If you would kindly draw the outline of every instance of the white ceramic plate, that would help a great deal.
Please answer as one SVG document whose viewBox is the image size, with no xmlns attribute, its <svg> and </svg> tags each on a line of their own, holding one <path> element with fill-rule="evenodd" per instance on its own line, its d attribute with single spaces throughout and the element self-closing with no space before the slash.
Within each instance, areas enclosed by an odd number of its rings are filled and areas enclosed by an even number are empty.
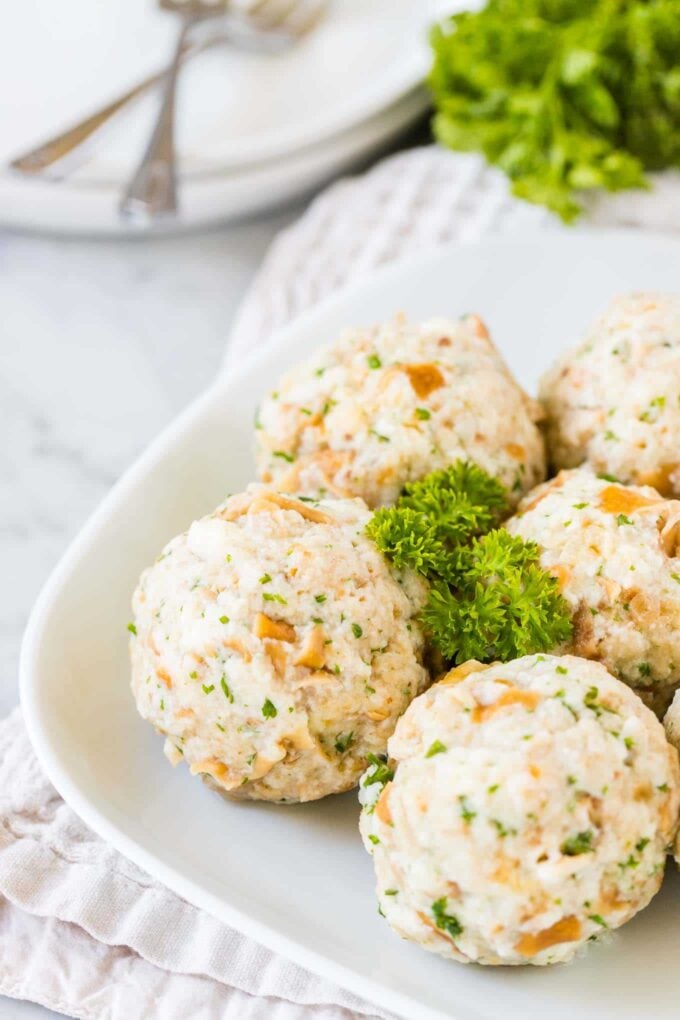
<svg viewBox="0 0 680 1020">
<path fill-rule="evenodd" d="M 245 217 L 293 200 L 379 152 L 423 114 L 429 101 L 424 89 L 417 88 L 388 109 L 342 133 L 287 157 L 227 172 L 186 178 L 181 182 L 179 215 L 169 221 L 161 220 L 147 229 L 157 235 L 198 228 Z M 83 183 L 78 175 L 63 181 L 38 178 L 24 179 L 8 172 L 0 173 L 0 224 L 23 229 L 89 236 L 137 235 L 140 227 L 117 215 L 122 183 Z"/>
<path fill-rule="evenodd" d="M 448 963 L 394 937 L 376 911 L 371 860 L 362 849 L 357 831 L 357 803 L 354 794 L 296 807 L 225 803 L 180 768 L 172 770 L 162 755 L 161 741 L 136 714 L 128 687 L 127 634 L 130 594 L 139 573 L 169 537 L 252 478 L 251 421 L 258 398 L 282 370 L 349 324 L 368 323 L 402 310 L 414 318 L 479 311 L 523 384 L 533 388 L 539 373 L 565 344 L 573 340 L 613 293 L 632 288 L 677 289 L 680 242 L 631 233 L 555 235 L 454 247 L 390 267 L 303 317 L 214 386 L 169 428 L 117 485 L 68 552 L 41 595 L 30 622 L 22 653 L 21 690 L 27 726 L 43 767 L 61 794 L 96 832 L 180 895 L 299 963 L 412 1020 L 524 1020 L 528 1018 L 622 1020 L 677 1020 L 680 991 L 679 883 L 672 874 L 653 904 L 606 945 L 598 945 L 573 965 L 552 969 L 494 969 Z"/>
<path fill-rule="evenodd" d="M 183 71 L 178 106 L 178 145 L 186 173 L 216 172 L 285 155 L 348 129 L 397 101 L 424 77 L 429 63 L 427 29 L 443 9 L 452 9 L 451 0 L 330 0 L 327 12 L 314 31 L 299 44 L 277 55 L 256 54 L 227 47 L 213 49 L 190 62 Z M 178 26 L 177 18 L 159 11 L 154 0 L 74 0 L 56 6 L 52 0 L 26 0 L 13 8 L 11 29 L 0 42 L 0 88 L 13 101 L 3 113 L 0 157 L 4 158 L 67 125 L 168 61 Z M 92 160 L 83 179 L 97 182 L 118 180 L 138 151 L 132 127 Z"/>
<path fill-rule="evenodd" d="M 399 104 L 425 76 L 429 63 L 428 28 L 440 12 L 461 0 L 332 0 L 318 28 L 296 46 L 276 55 L 256 54 L 221 45 L 191 60 L 182 71 L 177 108 L 177 147 L 185 201 L 184 217 L 190 219 L 195 203 L 209 204 L 213 222 L 243 208 L 242 192 L 247 191 L 246 210 L 261 208 L 272 192 L 282 201 L 289 179 L 305 175 L 296 162 L 309 150 L 316 153 L 325 146 Z M 0 166 L 91 112 L 167 62 L 178 27 L 177 19 L 158 10 L 154 0 L 75 0 L 61 5 L 48 0 L 26 0 L 13 6 L 11 30 L 0 34 L 0 94 L 13 97 L 0 110 Z M 83 230 L 121 229 L 115 221 L 115 201 L 144 149 L 158 102 L 155 92 L 127 109 L 82 149 L 88 159 L 58 187 L 0 172 L 0 222 L 39 228 L 36 202 L 48 228 Z M 256 174 L 243 183 L 252 168 L 266 166 L 270 176 L 264 186 Z"/>
</svg>

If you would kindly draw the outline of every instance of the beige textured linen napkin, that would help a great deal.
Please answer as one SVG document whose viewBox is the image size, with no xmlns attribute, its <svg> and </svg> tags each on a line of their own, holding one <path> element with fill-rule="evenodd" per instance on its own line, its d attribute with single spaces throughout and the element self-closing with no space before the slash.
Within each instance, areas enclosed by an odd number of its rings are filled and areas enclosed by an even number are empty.
<svg viewBox="0 0 680 1020">
<path fill-rule="evenodd" d="M 39 768 L 18 709 L 0 723 L 0 994 L 30 999 L 75 1017 L 120 1020 L 302 1020 L 312 1015 L 319 1020 L 349 1020 L 354 1017 L 388 1017 L 385 1013 L 275 955 L 176 896 L 94 835 L 61 799 Z"/>
<path fill-rule="evenodd" d="M 17 708 L 0 726 L 0 994 L 29 999 L 76 1017 L 112 1020 L 187 1020 L 356 1020 L 360 1017 L 387 1017 L 386 1013 L 272 953 L 174 895 L 94 835 L 59 797 L 38 766 Z M 268 338 L 271 332 L 332 291 L 393 259 L 454 239 L 469 240 L 494 232 L 515 233 L 561 228 L 546 211 L 510 199 L 505 181 L 474 156 L 457 156 L 429 146 L 391 157 L 362 177 L 340 181 L 313 202 L 306 214 L 275 241 L 236 321 L 226 358 Z M 663 175 L 653 193 L 630 193 L 592 203 L 591 223 L 680 227 L 680 174 Z"/>
</svg>

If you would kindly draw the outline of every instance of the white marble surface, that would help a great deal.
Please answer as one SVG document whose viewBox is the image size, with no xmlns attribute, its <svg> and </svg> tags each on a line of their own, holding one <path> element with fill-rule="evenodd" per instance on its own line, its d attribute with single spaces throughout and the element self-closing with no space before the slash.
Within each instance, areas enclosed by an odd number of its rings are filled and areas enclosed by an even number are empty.
<svg viewBox="0 0 680 1020">
<path fill-rule="evenodd" d="M 204 235 L 141 242 L 69 241 L 0 234 L 0 572 L 0 714 L 4 715 L 17 701 L 17 664 L 22 631 L 33 600 L 62 552 L 114 481 L 159 430 L 210 381 L 219 368 L 232 316 L 274 233 L 298 213 L 292 210 Z M 53 1015 L 35 1006 L 0 998 L 0 1020 L 28 1019 Z"/>
<path fill-rule="evenodd" d="M 5 581 L 0 587 L 0 712 L 4 713 L 15 703 L 18 650 L 28 611 L 43 581 L 67 544 L 113 482 L 160 429 L 207 384 L 219 367 L 232 315 L 274 232 L 294 215 L 290 212 L 208 234 L 147 242 L 87 242 L 0 235 L 0 507 L 0 562 Z"/>
</svg>

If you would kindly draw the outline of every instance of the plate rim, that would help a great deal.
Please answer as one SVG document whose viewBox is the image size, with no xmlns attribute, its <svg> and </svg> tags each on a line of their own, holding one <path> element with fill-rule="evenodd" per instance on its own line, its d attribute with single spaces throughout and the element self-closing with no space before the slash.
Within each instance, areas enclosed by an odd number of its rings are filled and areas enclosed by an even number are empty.
<svg viewBox="0 0 680 1020">
<path fill-rule="evenodd" d="M 117 216 L 116 200 L 121 186 L 119 182 L 84 182 L 76 180 L 26 179 L 7 170 L 0 172 L 0 225 L 10 230 L 61 237 L 128 238 L 171 236 L 244 218 L 284 206 L 315 190 L 326 180 L 352 172 L 353 167 L 392 144 L 393 140 L 410 129 L 429 109 L 429 96 L 417 85 L 394 104 L 343 132 L 328 137 L 317 145 L 304 148 L 272 164 L 267 162 L 203 175 L 181 177 L 180 209 L 176 219 L 156 223 L 143 229 Z M 255 196 L 248 201 L 246 193 Z"/>
<path fill-rule="evenodd" d="M 402 1016 L 434 1020 L 481 1020 L 482 1014 L 444 1013 L 335 961 L 261 921 L 244 913 L 161 859 L 121 831 L 78 786 L 53 743 L 40 705 L 38 675 L 33 669 L 44 627 L 62 586 L 95 539 L 102 520 L 109 517 L 136 482 L 219 396 L 225 387 L 230 388 L 287 341 L 288 335 L 308 326 L 360 295 L 409 272 L 426 270 L 426 266 L 470 249 L 520 248 L 530 245 L 577 245 L 584 242 L 603 244 L 636 238 L 646 244 L 667 246 L 680 255 L 680 238 L 667 233 L 627 228 L 605 230 L 585 227 L 565 233 L 535 228 L 518 240 L 514 235 L 444 243 L 378 268 L 361 281 L 344 286 L 273 333 L 266 342 L 254 350 L 235 368 L 223 366 L 214 383 L 190 402 L 144 449 L 100 502 L 70 544 L 44 584 L 33 607 L 22 641 L 19 670 L 20 702 L 30 741 L 39 763 L 63 799 L 90 828 L 122 854 L 180 896 L 273 951 L 340 986 Z"/>
<path fill-rule="evenodd" d="M 338 107 L 334 118 L 329 121 L 322 112 L 309 120 L 303 129 L 290 126 L 285 130 L 276 129 L 267 136 L 247 136 L 239 142 L 232 145 L 233 152 L 228 160 L 209 172 L 214 174 L 242 170 L 250 165 L 279 159 L 338 134 L 342 134 L 400 101 L 406 94 L 425 80 L 431 61 L 429 48 L 427 42 L 429 27 L 436 19 L 435 0 L 428 0 L 432 8 L 427 21 L 422 17 L 422 46 L 414 45 L 407 58 L 396 65 L 377 82 L 362 103 L 347 103 Z M 199 169 L 194 172 L 198 178 L 203 171 Z"/>
</svg>

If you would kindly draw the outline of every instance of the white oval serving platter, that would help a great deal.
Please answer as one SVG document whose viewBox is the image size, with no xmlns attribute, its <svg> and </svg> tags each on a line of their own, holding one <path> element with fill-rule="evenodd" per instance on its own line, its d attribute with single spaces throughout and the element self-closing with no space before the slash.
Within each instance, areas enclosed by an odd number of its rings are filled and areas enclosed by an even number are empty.
<svg viewBox="0 0 680 1020">
<path fill-rule="evenodd" d="M 676 1020 L 680 998 L 680 889 L 674 867 L 653 904 L 607 944 L 595 946 L 575 964 L 551 969 L 494 969 L 448 963 L 396 938 L 377 914 L 371 865 L 357 834 L 357 801 L 353 794 L 295 807 L 226 803 L 194 780 L 182 766 L 172 770 L 161 753 L 161 741 L 136 714 L 128 687 L 127 632 L 130 595 L 139 573 L 172 535 L 252 478 L 252 416 L 260 396 L 281 371 L 350 324 L 370 323 L 402 311 L 415 318 L 479 311 L 521 382 L 530 389 L 555 354 L 578 336 L 595 313 L 618 291 L 637 288 L 677 289 L 680 241 L 635 233 L 558 233 L 446 248 L 387 268 L 308 313 L 223 377 L 160 437 L 114 488 L 62 560 L 38 600 L 25 637 L 21 669 L 22 702 L 30 735 L 43 767 L 61 794 L 92 829 L 178 894 L 300 964 L 411 1020 L 524 1020 L 528 1018 L 622 1020 Z"/>
</svg>

